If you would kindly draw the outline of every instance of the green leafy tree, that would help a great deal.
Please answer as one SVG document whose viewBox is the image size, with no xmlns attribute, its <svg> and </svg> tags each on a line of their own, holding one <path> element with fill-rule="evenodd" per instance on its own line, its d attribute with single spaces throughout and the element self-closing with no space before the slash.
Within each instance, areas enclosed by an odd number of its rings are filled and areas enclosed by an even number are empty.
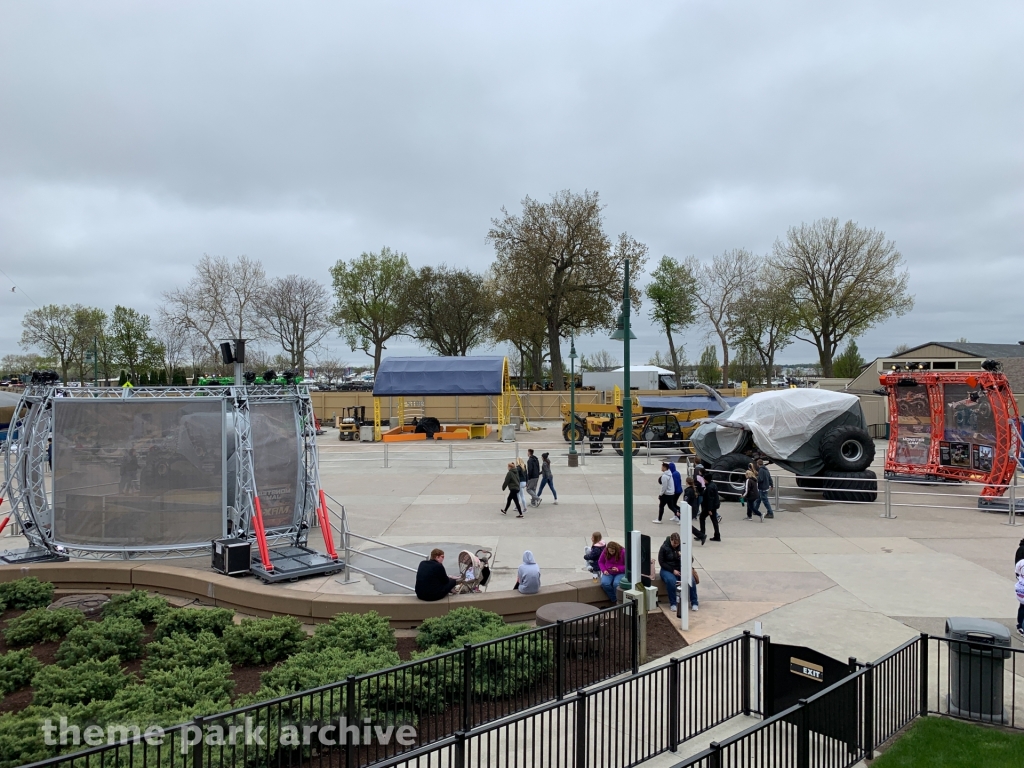
<svg viewBox="0 0 1024 768">
<path fill-rule="evenodd" d="M 645 293 L 651 304 L 650 319 L 666 333 L 669 347 L 669 357 L 678 387 L 684 362 L 676 348 L 673 333 L 680 333 L 695 322 L 697 305 L 694 295 L 695 278 L 690 265 L 685 262 L 679 262 L 665 255 L 652 274 L 652 280 L 645 289 Z"/>
<path fill-rule="evenodd" d="M 75 349 L 74 311 L 72 307 L 50 304 L 27 312 L 22 321 L 21 346 L 27 349 L 38 348 L 44 356 L 52 358 L 60 368 L 62 380 L 67 382 L 69 368 L 74 361 Z"/>
<path fill-rule="evenodd" d="M 760 383 L 764 376 L 764 369 L 755 351 L 749 345 L 741 344 L 737 348 L 737 353 L 730 362 L 729 372 L 730 380 L 738 383 L 745 381 L 751 386 Z"/>
<path fill-rule="evenodd" d="M 719 364 L 717 354 L 717 348 L 713 345 L 708 345 L 704 350 L 697 365 L 697 378 L 699 382 L 712 386 L 718 386 L 721 380 L 722 369 Z"/>
<path fill-rule="evenodd" d="M 438 267 L 425 266 L 420 269 L 410 287 L 410 334 L 436 354 L 446 356 L 465 356 L 470 349 L 482 345 L 488 340 L 495 312 L 494 287 L 486 276 L 442 264 Z"/>
<path fill-rule="evenodd" d="M 571 331 L 580 334 L 612 327 L 622 298 L 623 264 L 628 257 L 631 262 L 630 294 L 635 307 L 639 309 L 640 293 L 636 284 L 646 262 L 648 248 L 623 232 L 614 246 L 603 230 L 602 209 L 598 193 L 586 191 L 579 195 L 567 190 L 552 195 L 550 202 L 543 203 L 526 196 L 522 202 L 522 214 L 515 215 L 502 208 L 502 217 L 493 219 L 488 238 L 495 248 L 496 259 L 492 268 L 499 290 L 505 294 L 505 301 L 518 300 L 526 316 L 535 315 L 543 319 L 554 389 L 564 390 L 564 373 L 560 343 Z"/>
<path fill-rule="evenodd" d="M 850 339 L 842 353 L 835 359 L 833 369 L 833 376 L 841 378 L 854 378 L 858 376 L 866 362 L 859 352 L 855 339 Z"/>
<path fill-rule="evenodd" d="M 407 333 L 410 317 L 408 287 L 415 275 L 406 255 L 384 246 L 379 253 L 365 252 L 349 262 L 339 260 L 331 270 L 336 303 L 332 320 L 353 351 L 359 348 L 374 359 L 374 373 L 379 368 L 382 352 L 390 338 Z"/>
<path fill-rule="evenodd" d="M 791 286 L 800 329 L 796 337 L 813 344 L 818 351 L 823 376 L 833 377 L 834 357 L 841 343 L 848 338 L 856 338 L 875 325 L 891 317 L 903 315 L 912 309 L 914 300 L 907 290 L 909 278 L 902 255 L 881 231 L 861 227 L 852 221 L 841 224 L 837 218 L 825 218 L 812 223 L 790 228 L 785 239 L 775 241 L 772 260 Z"/>
<path fill-rule="evenodd" d="M 140 385 L 144 369 L 154 368 L 162 364 L 163 351 L 158 341 L 153 337 L 150 317 L 131 308 L 116 305 L 106 330 L 106 335 L 112 348 L 115 364 L 125 367 L 133 380 L 139 379 Z"/>
</svg>

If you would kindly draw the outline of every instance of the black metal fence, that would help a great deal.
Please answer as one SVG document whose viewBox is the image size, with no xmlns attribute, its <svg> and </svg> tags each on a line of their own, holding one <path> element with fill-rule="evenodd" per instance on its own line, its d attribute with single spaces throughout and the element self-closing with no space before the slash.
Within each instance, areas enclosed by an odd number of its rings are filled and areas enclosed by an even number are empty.
<svg viewBox="0 0 1024 768">
<path fill-rule="evenodd" d="M 562 700 L 565 694 L 626 673 L 638 673 L 639 615 L 632 601 L 576 619 L 565 621 L 456 650 L 294 694 L 203 717 L 166 729 L 159 744 L 154 744 L 141 733 L 128 733 L 120 744 L 108 744 L 34 763 L 33 767 L 90 768 L 96 766 L 126 768 L 236 768 L 330 766 L 357 768 L 385 761 L 450 739 L 496 720 Z M 402 741 L 396 735 L 401 726 L 411 726 L 414 732 Z"/>
</svg>

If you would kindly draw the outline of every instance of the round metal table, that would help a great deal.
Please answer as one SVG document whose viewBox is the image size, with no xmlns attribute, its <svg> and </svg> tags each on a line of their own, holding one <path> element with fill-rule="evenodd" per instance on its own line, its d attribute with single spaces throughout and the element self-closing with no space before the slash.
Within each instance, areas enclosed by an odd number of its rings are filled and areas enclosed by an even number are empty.
<svg viewBox="0 0 1024 768">
<path fill-rule="evenodd" d="M 588 604 L 576 602 L 557 602 L 547 604 L 537 609 L 536 614 L 536 623 L 537 627 L 557 624 L 560 619 L 566 621 L 597 613 L 599 609 Z"/>
</svg>

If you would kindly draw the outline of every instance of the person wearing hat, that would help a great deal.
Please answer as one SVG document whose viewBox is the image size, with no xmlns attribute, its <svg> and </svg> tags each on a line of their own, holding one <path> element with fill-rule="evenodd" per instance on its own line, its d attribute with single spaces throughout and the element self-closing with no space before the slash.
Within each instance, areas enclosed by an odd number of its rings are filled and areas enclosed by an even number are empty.
<svg viewBox="0 0 1024 768">
<path fill-rule="evenodd" d="M 542 460 L 540 469 L 541 473 L 541 481 L 536 494 L 538 502 L 545 487 L 549 487 L 554 498 L 553 502 L 554 506 L 558 504 L 557 497 L 557 493 L 553 484 L 553 474 L 549 457 L 549 453 L 546 452 L 541 455 Z"/>
</svg>

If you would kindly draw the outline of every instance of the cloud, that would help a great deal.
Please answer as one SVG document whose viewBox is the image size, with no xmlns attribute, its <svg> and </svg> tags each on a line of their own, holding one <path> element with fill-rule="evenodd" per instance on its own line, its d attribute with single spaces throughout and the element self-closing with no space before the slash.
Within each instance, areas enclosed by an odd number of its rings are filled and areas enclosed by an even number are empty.
<svg viewBox="0 0 1024 768">
<path fill-rule="evenodd" d="M 327 280 L 330 263 L 385 245 L 407 252 L 415 265 L 444 261 L 483 269 L 492 257 L 484 235 L 500 208 L 562 189 L 601 191 L 609 233 L 627 232 L 650 245 L 652 254 L 710 256 L 739 246 L 764 254 L 789 226 L 831 215 L 884 230 L 906 257 L 918 306 L 909 316 L 882 324 L 859 342 L 865 356 L 885 354 L 897 344 L 966 336 L 973 341 L 1016 341 L 1024 314 L 1015 292 L 1024 238 L 1018 221 L 1024 200 L 1024 147 L 1018 138 L 1024 110 L 1024 8 L 1011 1 L 969 7 L 950 2 L 824 4 L 808 2 L 487 4 L 123 2 L 6 4 L 0 17 L 0 266 L 38 303 L 126 304 L 154 313 L 162 290 L 185 282 L 202 253 L 261 258 L 271 275 L 297 272 Z M 27 296 L 0 289 L 0 351 L 15 351 Z M 640 313 L 636 354 L 645 358 L 667 346 Z M 798 343 L 783 352 L 783 360 L 811 361 L 814 348 Z M 684 339 L 693 358 L 704 340 L 696 329 Z M 597 336 L 579 343 L 584 352 L 613 346 Z M 416 349 L 403 340 L 391 351 Z"/>
</svg>

